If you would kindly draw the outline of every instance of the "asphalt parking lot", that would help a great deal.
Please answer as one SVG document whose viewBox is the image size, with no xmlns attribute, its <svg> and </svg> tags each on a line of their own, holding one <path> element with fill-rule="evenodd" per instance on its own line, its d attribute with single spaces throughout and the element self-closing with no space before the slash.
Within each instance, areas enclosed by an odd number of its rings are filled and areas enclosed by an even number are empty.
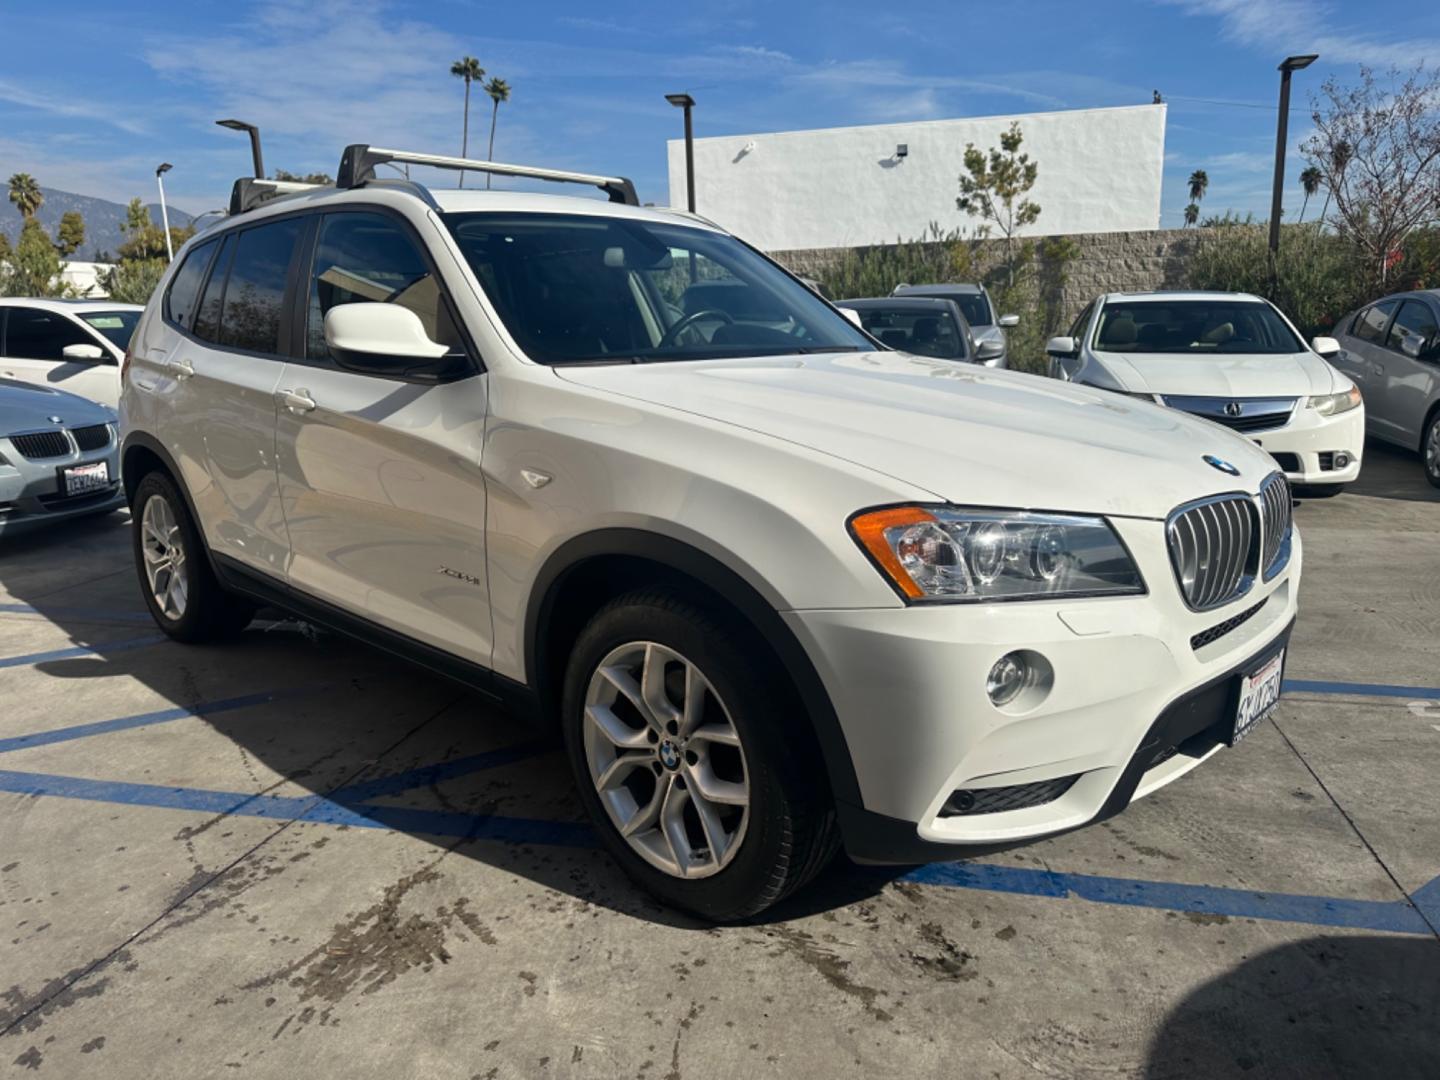
<svg viewBox="0 0 1440 1080">
<path fill-rule="evenodd" d="M 1415 458 L 1372 446 L 1360 484 L 1342 496 L 1299 506 L 1307 564 L 1284 701 L 1273 724 L 1105 825 L 974 861 L 882 872 L 843 863 L 755 926 L 711 928 L 653 905 L 594 848 L 558 753 L 447 682 L 296 622 L 259 622 L 233 647 L 186 647 L 163 641 L 140 606 L 124 513 L 0 542 L 0 1069 L 62 1077 L 418 1077 L 1045 1076 L 1435 1076 L 1440 1048 L 1440 492 L 1426 486 Z"/>
</svg>

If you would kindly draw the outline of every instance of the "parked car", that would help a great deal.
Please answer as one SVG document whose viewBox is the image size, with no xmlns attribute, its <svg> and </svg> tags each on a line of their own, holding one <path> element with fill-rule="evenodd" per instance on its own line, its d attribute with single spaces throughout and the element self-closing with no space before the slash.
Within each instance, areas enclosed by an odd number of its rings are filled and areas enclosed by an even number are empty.
<svg viewBox="0 0 1440 1080">
<path fill-rule="evenodd" d="M 1333 338 L 1319 337 L 1308 347 L 1288 319 L 1270 302 L 1249 294 L 1208 292 L 1107 293 L 1082 310 L 1067 336 L 1052 338 L 1047 345 L 1052 376 L 1131 395 L 1200 416 L 1243 434 L 1271 454 L 1292 484 L 1301 485 L 1303 494 L 1331 496 L 1358 477 L 1362 461 L 1365 411 L 1355 383 L 1326 363 L 1340 351 Z"/>
<path fill-rule="evenodd" d="M 927 297 L 899 298 L 887 298 L 842 300 L 836 302 L 836 307 L 856 312 L 860 317 L 862 328 L 886 346 L 910 354 L 957 361 L 976 363 L 977 349 L 971 330 L 958 305 L 953 300 Z M 986 366 L 1001 366 L 1000 357 L 988 362 Z"/>
<path fill-rule="evenodd" d="M 1342 350 L 1330 360 L 1360 387 L 1365 400 L 1366 431 L 1374 437 L 1420 452 L 1426 478 L 1440 488 L 1440 289 L 1397 294 L 1382 299 L 1341 320 L 1334 332 Z"/>
<path fill-rule="evenodd" d="M 1109 816 L 1246 735 L 1276 704 L 1302 566 L 1287 482 L 1264 451 L 1213 424 L 1097 390 L 886 351 L 789 273 L 718 227 L 672 211 L 639 207 L 626 179 L 502 167 L 525 176 L 601 187 L 613 200 L 434 187 L 373 176 L 382 162 L 486 170 L 487 163 L 357 147 L 347 148 L 334 185 L 275 198 L 272 182 L 238 183 L 231 217 L 186 244 L 151 300 L 133 340 L 121 400 L 124 478 L 133 511 L 135 564 L 151 615 L 172 638 L 197 642 L 237 632 L 262 602 L 290 609 L 466 682 L 485 697 L 557 725 L 598 837 L 626 872 L 664 901 L 720 920 L 752 915 L 812 878 L 840 843 L 857 859 L 905 864 L 1062 831 Z"/>
<path fill-rule="evenodd" d="M 67 391 L 114 409 L 119 395 L 119 367 L 131 337 L 144 307 L 107 301 L 75 301 L 50 299 L 0 298 L 0 376 Z"/>
<path fill-rule="evenodd" d="M 950 283 L 946 284 L 900 285 L 891 292 L 894 297 L 936 297 L 954 300 L 960 307 L 976 341 L 978 360 L 988 366 L 1008 368 L 1008 340 L 1004 330 L 1019 325 L 1019 315 L 1007 314 L 997 317 L 990 297 L 983 285 Z"/>
<path fill-rule="evenodd" d="M 125 507 L 125 497 L 119 478 L 119 450 L 113 410 L 69 393 L 0 377 L 0 536 L 75 517 L 110 512 Z"/>
</svg>

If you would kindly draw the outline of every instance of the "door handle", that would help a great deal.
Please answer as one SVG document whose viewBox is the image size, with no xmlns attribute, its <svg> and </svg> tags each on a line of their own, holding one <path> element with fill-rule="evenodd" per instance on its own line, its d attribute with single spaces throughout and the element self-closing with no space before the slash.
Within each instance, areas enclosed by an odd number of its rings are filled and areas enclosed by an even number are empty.
<svg viewBox="0 0 1440 1080">
<path fill-rule="evenodd" d="M 165 362 L 165 367 L 177 381 L 191 378 L 195 373 L 192 364 L 188 361 L 184 360 L 170 359 Z"/>
<path fill-rule="evenodd" d="M 310 397 L 308 389 L 301 388 L 294 390 L 281 390 L 278 395 L 281 401 L 288 410 L 294 413 L 307 413 L 313 411 L 316 407 L 316 402 Z"/>
</svg>

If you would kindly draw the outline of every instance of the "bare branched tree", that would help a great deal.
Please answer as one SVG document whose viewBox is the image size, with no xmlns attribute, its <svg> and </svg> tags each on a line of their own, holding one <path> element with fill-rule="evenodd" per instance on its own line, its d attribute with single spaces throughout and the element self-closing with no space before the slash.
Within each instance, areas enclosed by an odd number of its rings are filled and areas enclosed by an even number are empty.
<svg viewBox="0 0 1440 1080">
<path fill-rule="evenodd" d="M 1332 78 L 1323 85 L 1320 97 L 1311 101 L 1315 133 L 1302 144 L 1302 152 L 1323 177 L 1328 202 L 1333 199 L 1338 231 L 1360 249 L 1377 284 L 1383 284 L 1392 265 L 1399 259 L 1402 242 L 1416 228 L 1440 222 L 1440 71 L 1427 71 L 1422 65 L 1407 73 L 1391 70 L 1388 80 L 1399 85 L 1392 90 L 1378 84 L 1371 69 L 1362 67 L 1360 84 L 1346 87 Z"/>
</svg>

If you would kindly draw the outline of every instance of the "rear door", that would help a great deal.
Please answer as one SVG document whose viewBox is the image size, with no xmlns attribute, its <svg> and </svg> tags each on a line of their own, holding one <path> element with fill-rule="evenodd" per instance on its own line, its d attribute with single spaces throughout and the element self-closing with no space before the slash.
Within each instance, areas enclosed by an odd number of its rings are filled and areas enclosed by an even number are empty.
<svg viewBox="0 0 1440 1080">
<path fill-rule="evenodd" d="M 166 298 L 165 319 L 176 332 L 151 392 L 164 399 L 165 419 L 157 428 L 180 469 L 212 553 L 280 579 L 283 575 L 288 543 L 278 498 L 275 462 L 275 391 L 285 365 L 283 354 L 290 346 L 290 323 L 282 317 L 288 279 L 294 270 L 304 218 L 290 215 L 226 233 L 192 312 L 177 293 L 189 279 L 190 265 L 181 267 Z"/>
<path fill-rule="evenodd" d="M 112 351 L 92 332 L 63 312 L 24 306 L 0 306 L 0 317 L 4 318 L 3 360 L 0 370 L 6 377 L 70 392 L 113 408 L 117 405 L 119 390 L 119 368 Z M 75 345 L 88 346 L 97 356 L 86 359 L 64 357 L 64 348 Z"/>
<path fill-rule="evenodd" d="M 277 462 L 290 548 L 287 580 L 296 591 L 429 645 L 488 667 L 492 637 L 485 555 L 486 494 L 480 467 L 487 389 L 435 267 L 413 227 L 399 216 L 376 208 L 350 207 L 325 213 L 314 228 L 295 312 L 297 352 L 278 386 Z M 451 346 L 455 371 L 443 379 L 413 377 L 379 359 L 363 371 L 345 369 L 332 357 L 324 337 L 324 315 L 335 306 L 357 302 L 397 303 L 416 312 L 430 337 Z"/>
<path fill-rule="evenodd" d="M 1393 425 L 1396 438 L 1413 447 L 1419 447 L 1422 425 L 1430 404 L 1440 396 L 1440 371 L 1434 351 L 1440 334 L 1440 320 L 1434 307 L 1425 298 L 1406 298 L 1395 313 L 1386 336 L 1386 375 L 1380 394 L 1383 413 Z"/>
</svg>

